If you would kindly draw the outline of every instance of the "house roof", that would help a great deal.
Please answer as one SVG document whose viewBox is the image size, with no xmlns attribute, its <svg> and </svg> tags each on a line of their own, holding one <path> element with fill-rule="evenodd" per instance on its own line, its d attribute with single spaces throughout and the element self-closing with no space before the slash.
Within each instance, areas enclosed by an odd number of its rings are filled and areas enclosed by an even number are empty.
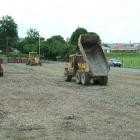
<svg viewBox="0 0 140 140">
<path fill-rule="evenodd" d="M 116 45 L 113 49 L 112 47 L 112 50 L 117 51 L 122 51 L 120 50 L 124 51 L 128 51 L 126 50 L 131 51 L 140 50 L 140 48 L 136 47 L 126 47 L 126 46 L 122 44 L 120 44 Z"/>
<path fill-rule="evenodd" d="M 116 45 L 113 49 L 114 50 L 123 50 L 127 48 L 122 44 L 120 44 Z"/>
<path fill-rule="evenodd" d="M 102 49 L 105 50 L 110 50 L 110 48 L 108 47 L 102 46 Z"/>
</svg>

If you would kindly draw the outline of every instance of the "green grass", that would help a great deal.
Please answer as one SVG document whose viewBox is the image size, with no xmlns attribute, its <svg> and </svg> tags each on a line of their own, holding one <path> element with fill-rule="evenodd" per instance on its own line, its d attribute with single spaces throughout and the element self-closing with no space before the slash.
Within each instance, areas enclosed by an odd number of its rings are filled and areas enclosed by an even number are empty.
<svg viewBox="0 0 140 140">
<path fill-rule="evenodd" d="M 107 59 L 114 58 L 119 59 L 121 61 L 123 65 L 122 66 L 126 68 L 136 68 L 140 69 L 140 53 L 110 53 L 106 54 Z"/>
</svg>

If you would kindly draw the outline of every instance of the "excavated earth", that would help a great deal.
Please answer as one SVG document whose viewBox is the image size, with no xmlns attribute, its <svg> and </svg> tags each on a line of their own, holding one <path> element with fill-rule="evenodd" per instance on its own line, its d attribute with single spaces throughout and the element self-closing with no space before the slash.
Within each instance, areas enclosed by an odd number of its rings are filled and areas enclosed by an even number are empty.
<svg viewBox="0 0 140 140">
<path fill-rule="evenodd" d="M 65 63 L 49 62 L 51 63 L 46 63 L 41 66 L 27 66 L 24 64 L 3 64 L 4 72 L 4 77 L 0 77 L 0 140 L 140 140 L 140 70 L 124 70 L 120 68 L 111 69 L 109 73 L 109 80 L 107 86 L 92 85 L 84 86 L 76 84 L 74 79 L 70 82 L 65 82 L 63 79 L 63 74 Z"/>
</svg>

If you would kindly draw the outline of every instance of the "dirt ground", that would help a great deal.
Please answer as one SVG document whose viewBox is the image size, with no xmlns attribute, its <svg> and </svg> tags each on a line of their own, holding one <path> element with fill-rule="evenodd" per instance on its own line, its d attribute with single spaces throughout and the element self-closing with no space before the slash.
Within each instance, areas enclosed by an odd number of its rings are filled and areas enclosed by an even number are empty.
<svg viewBox="0 0 140 140">
<path fill-rule="evenodd" d="M 109 81 L 107 86 L 100 86 L 96 85 L 84 86 L 76 84 L 74 80 L 71 82 L 65 82 L 63 79 L 63 73 L 65 65 L 64 63 L 49 63 L 42 66 L 27 66 L 24 64 L 4 64 L 3 67 L 5 71 L 4 77 L 0 77 L 0 140 L 140 140 L 140 72 L 132 72 L 113 69 L 109 72 Z"/>
</svg>

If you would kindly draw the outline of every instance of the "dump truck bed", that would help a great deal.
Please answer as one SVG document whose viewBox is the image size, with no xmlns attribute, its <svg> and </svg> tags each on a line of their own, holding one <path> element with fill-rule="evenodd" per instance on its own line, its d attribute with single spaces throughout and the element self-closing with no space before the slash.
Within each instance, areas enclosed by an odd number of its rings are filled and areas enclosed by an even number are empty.
<svg viewBox="0 0 140 140">
<path fill-rule="evenodd" d="M 89 66 L 89 70 L 92 74 L 94 76 L 107 76 L 108 74 L 109 69 L 108 64 L 103 51 L 101 47 L 98 42 L 99 42 L 99 38 L 98 36 L 84 35 L 82 36 L 80 36 L 78 44 L 79 47 L 84 59 Z"/>
</svg>

